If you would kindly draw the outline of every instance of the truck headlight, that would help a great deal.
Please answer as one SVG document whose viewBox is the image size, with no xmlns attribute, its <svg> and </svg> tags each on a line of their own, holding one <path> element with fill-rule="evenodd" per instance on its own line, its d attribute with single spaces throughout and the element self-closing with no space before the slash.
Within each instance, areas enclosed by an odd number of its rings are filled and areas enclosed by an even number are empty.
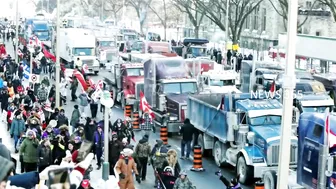
<svg viewBox="0 0 336 189">
<path fill-rule="evenodd" d="M 264 162 L 264 158 L 260 157 L 253 157 L 252 159 L 252 163 L 263 163 Z"/>
<path fill-rule="evenodd" d="M 173 116 L 169 117 L 170 122 L 171 121 L 175 121 L 179 119 L 178 118 L 174 116 Z"/>
</svg>

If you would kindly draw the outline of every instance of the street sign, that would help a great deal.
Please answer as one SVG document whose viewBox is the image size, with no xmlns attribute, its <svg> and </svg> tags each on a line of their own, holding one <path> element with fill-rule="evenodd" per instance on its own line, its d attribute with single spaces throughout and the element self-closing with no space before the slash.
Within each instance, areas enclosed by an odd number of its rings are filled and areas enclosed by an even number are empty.
<svg viewBox="0 0 336 189">
<path fill-rule="evenodd" d="M 34 74 L 30 74 L 29 81 L 30 79 L 30 82 L 34 83 L 38 83 L 40 78 L 39 77 L 41 76 Z"/>
<path fill-rule="evenodd" d="M 111 97 L 111 96 L 110 92 L 105 90 L 101 95 L 101 100 L 100 98 L 101 104 L 102 104 L 107 107 L 109 108 L 113 107 L 114 103 L 114 101 Z"/>
</svg>

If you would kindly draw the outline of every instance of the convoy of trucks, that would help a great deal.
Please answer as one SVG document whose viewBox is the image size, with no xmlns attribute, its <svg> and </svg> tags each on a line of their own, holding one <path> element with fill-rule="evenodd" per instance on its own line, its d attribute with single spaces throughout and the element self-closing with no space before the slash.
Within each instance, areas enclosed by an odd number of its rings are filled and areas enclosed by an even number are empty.
<svg viewBox="0 0 336 189">
<path fill-rule="evenodd" d="M 103 37 L 96 37 L 96 53 L 99 58 L 100 65 L 102 66 L 106 66 L 106 64 L 112 64 L 113 61 L 116 62 L 118 57 L 118 49 L 115 37 L 101 36 Z"/>
<path fill-rule="evenodd" d="M 63 63 L 69 67 L 73 68 L 75 62 L 79 58 L 83 65 L 87 64 L 89 73 L 98 74 L 99 70 L 99 62 L 97 58 L 95 53 L 96 43 L 96 39 L 92 32 L 88 30 L 79 28 L 62 28 L 60 31 L 60 55 L 62 63 Z"/>
</svg>

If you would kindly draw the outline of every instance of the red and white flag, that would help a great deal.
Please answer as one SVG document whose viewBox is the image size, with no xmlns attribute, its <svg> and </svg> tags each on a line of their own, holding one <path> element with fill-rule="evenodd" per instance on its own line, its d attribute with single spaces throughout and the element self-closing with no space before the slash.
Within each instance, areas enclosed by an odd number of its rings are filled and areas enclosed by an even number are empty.
<svg viewBox="0 0 336 189">
<path fill-rule="evenodd" d="M 329 147 L 331 148 L 336 146 L 336 135 L 332 130 L 331 132 L 330 123 L 330 114 L 328 111 L 325 121 L 325 126 L 327 134 L 327 139 Z"/>
<path fill-rule="evenodd" d="M 97 89 L 101 89 L 102 91 L 103 87 L 103 81 L 102 80 L 98 80 L 96 87 Z"/>
<path fill-rule="evenodd" d="M 82 68 L 83 69 L 83 73 L 87 74 L 88 72 L 89 74 L 89 69 L 87 64 L 84 64 Z"/>
<path fill-rule="evenodd" d="M 153 119 L 155 118 L 155 114 L 154 113 L 151 109 L 151 108 L 146 99 L 145 96 L 141 90 L 140 93 L 140 105 L 139 103 L 140 109 L 144 112 L 148 112 Z"/>
<path fill-rule="evenodd" d="M 88 87 L 82 74 L 82 72 L 81 74 L 78 70 L 74 70 L 73 74 L 77 79 L 79 83 L 82 87 L 82 91 L 85 91 L 83 92 L 87 91 Z"/>
<path fill-rule="evenodd" d="M 92 78 L 89 78 L 88 81 L 90 87 L 94 89 L 96 88 L 96 87 Z"/>
<path fill-rule="evenodd" d="M 56 57 L 46 49 L 42 42 L 41 43 L 42 51 L 45 57 L 46 58 L 50 59 L 54 62 L 56 62 Z"/>
<path fill-rule="evenodd" d="M 221 97 L 221 101 L 217 107 L 217 110 L 224 110 L 224 97 Z"/>
</svg>

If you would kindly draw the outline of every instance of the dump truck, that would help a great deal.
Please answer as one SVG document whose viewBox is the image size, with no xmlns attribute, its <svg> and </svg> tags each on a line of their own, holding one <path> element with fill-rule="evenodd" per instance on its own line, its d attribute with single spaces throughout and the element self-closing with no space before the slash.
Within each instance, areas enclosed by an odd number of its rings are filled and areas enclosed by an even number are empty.
<svg viewBox="0 0 336 189">
<path fill-rule="evenodd" d="M 225 94 L 206 94 L 190 95 L 188 99 L 188 116 L 191 122 L 199 132 L 198 137 L 195 138 L 197 144 L 201 146 L 204 155 L 207 151 L 211 151 L 217 165 L 229 164 L 236 167 L 236 175 L 240 174 L 240 183 L 247 183 L 255 178 L 262 178 L 264 172 L 271 170 L 278 171 L 280 143 L 280 137 L 282 114 L 282 104 L 276 99 L 272 99 L 268 98 L 264 95 L 255 96 L 249 93 L 229 93 Z M 297 145 L 296 128 L 294 126 L 291 138 L 291 148 L 288 150 L 293 154 L 290 158 L 290 167 L 295 168 L 297 161 Z"/>
<path fill-rule="evenodd" d="M 197 80 L 193 78 L 191 78 L 189 70 L 184 60 L 180 57 L 169 57 L 165 58 L 152 58 L 144 63 L 145 80 L 144 81 L 144 94 L 155 115 L 154 124 L 160 126 L 167 126 L 168 133 L 170 134 L 179 132 L 179 127 L 183 124 L 187 111 L 187 96 L 190 94 L 194 94 L 198 93 Z"/>
</svg>

